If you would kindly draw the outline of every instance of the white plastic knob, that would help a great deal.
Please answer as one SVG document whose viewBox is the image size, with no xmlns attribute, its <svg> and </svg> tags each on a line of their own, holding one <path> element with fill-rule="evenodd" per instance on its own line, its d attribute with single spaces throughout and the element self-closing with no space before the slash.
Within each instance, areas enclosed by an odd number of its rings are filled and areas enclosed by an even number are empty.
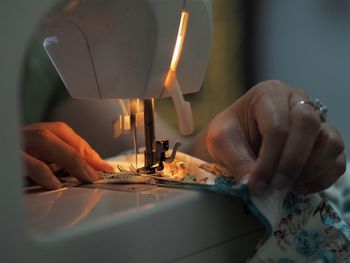
<svg viewBox="0 0 350 263">
<path fill-rule="evenodd" d="M 168 78 L 166 84 L 166 88 L 168 92 L 171 97 L 175 107 L 179 123 L 179 130 L 182 135 L 189 135 L 193 133 L 194 127 L 193 117 L 191 105 L 188 101 L 185 101 L 178 81 L 176 77 L 176 75 L 174 71 L 169 71 L 168 76 Z"/>
</svg>

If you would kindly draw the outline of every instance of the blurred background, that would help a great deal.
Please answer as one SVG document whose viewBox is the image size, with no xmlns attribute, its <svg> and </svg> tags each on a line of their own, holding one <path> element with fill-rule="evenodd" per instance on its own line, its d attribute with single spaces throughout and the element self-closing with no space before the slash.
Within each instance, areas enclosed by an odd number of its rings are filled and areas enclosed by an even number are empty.
<svg viewBox="0 0 350 263">
<path fill-rule="evenodd" d="M 250 1 L 253 12 L 250 18 L 254 20 L 251 33 L 252 52 L 250 65 L 248 86 L 259 81 L 267 79 L 279 79 L 294 87 L 304 88 L 312 98 L 318 98 L 329 108 L 328 119 L 342 134 L 345 141 L 348 157 L 350 152 L 350 123 L 349 118 L 350 110 L 348 101 L 350 96 L 350 1 L 346 0 L 333 1 L 329 0 L 310 0 L 306 1 L 300 0 L 288 1 L 267 0 L 263 1 Z"/>
<path fill-rule="evenodd" d="M 328 119 L 342 133 L 348 149 L 350 145 L 350 125 L 347 116 L 350 112 L 347 108 L 347 101 L 350 97 L 349 65 L 350 61 L 350 0 L 299 0 L 289 1 L 267 0 L 262 1 L 244 0 L 213 0 L 213 41 L 210 61 L 201 92 L 186 96 L 193 104 L 195 127 L 197 132 L 204 128 L 213 117 L 233 102 L 257 82 L 268 79 L 279 79 L 292 86 L 305 89 L 312 98 L 319 98 L 329 109 Z M 24 123 L 52 120 L 63 120 L 73 127 L 79 134 L 90 142 L 104 157 L 113 154 L 105 148 L 110 147 L 112 138 L 99 145 L 95 142 L 107 134 L 102 136 L 90 131 L 92 125 L 103 130 L 106 125 L 111 125 L 111 119 L 107 123 L 95 117 L 98 111 L 116 111 L 112 118 L 117 116 L 116 106 L 107 102 L 91 107 L 91 102 L 79 102 L 69 99 L 66 91 L 42 48 L 33 40 L 28 50 L 28 56 L 22 94 Z M 177 129 L 177 120 L 174 108 L 169 100 L 163 100 L 156 103 L 156 108 L 160 115 L 172 128 Z M 72 114 L 71 110 L 65 115 L 57 109 L 64 108 L 69 109 L 73 102 L 83 114 Z"/>
</svg>

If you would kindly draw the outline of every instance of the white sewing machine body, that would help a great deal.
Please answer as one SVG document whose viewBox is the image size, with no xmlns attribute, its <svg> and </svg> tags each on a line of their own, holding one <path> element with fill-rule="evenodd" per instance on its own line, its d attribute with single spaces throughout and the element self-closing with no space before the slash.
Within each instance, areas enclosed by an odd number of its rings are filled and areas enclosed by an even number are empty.
<svg viewBox="0 0 350 263">
<path fill-rule="evenodd" d="M 4 22 L 0 24 L 1 31 L 6 36 L 2 42 L 0 50 L 1 56 L 0 65 L 2 94 L 0 106 L 0 117 L 6 128 L 0 129 L 1 146 L 0 150 L 2 173 L 2 188 L 0 192 L 0 228 L 1 262 L 95 262 L 103 260 L 111 260 L 119 262 L 228 262 L 244 260 L 253 249 L 262 232 L 262 227 L 252 215 L 246 214 L 241 200 L 216 194 L 179 189 L 139 186 L 134 189 L 99 189 L 80 187 L 75 187 L 62 191 L 27 195 L 23 194 L 22 171 L 20 149 L 20 103 L 17 96 L 21 86 L 21 79 L 27 43 L 42 18 L 59 1 L 28 1 L 18 0 L 1 2 L 0 15 Z M 130 23 L 139 34 L 131 34 L 137 38 L 129 42 L 120 35 L 115 39 L 122 47 L 147 50 L 154 55 L 135 56 L 132 64 L 138 67 L 120 67 L 129 58 L 123 52 L 116 54 L 107 45 L 96 46 L 95 53 L 80 47 L 71 54 L 82 67 L 78 68 L 62 61 L 63 69 L 59 70 L 73 96 L 97 98 L 134 97 L 148 98 L 166 95 L 162 90 L 171 59 L 178 28 L 178 21 L 185 2 L 187 7 L 194 16 L 211 9 L 209 1 L 199 0 L 178 1 L 180 0 L 107 1 L 108 7 L 115 7 L 114 3 L 134 5 L 144 11 L 142 14 L 155 14 L 149 24 L 141 25 L 150 28 L 156 24 L 158 30 L 153 31 L 152 42 L 146 43 L 139 23 Z M 210 43 L 206 42 L 199 46 L 191 47 L 189 43 L 199 43 L 190 40 L 192 36 L 199 39 L 208 37 L 208 31 L 200 32 L 202 26 L 206 27 L 211 25 L 193 24 L 189 23 L 188 32 L 189 41 L 184 44 L 181 60 L 176 72 L 183 93 L 198 91 L 205 72 L 205 68 L 209 55 Z M 67 28 L 63 27 L 68 33 L 74 31 L 76 41 L 80 41 L 86 36 L 72 27 Z M 99 67 L 104 60 L 110 68 L 116 68 L 115 77 L 104 70 L 104 66 Z M 91 72 L 91 63 L 83 58 L 85 52 L 89 52 L 89 58 L 95 61 L 95 71 Z M 163 39 L 157 33 L 169 32 L 169 36 Z M 118 61 L 107 54 L 114 54 L 124 59 Z M 173 31 L 162 31 L 162 26 L 168 26 Z M 73 8 L 81 1 L 69 1 Z M 159 24 L 159 18 L 165 19 L 169 23 Z M 50 38 L 55 42 L 47 42 L 53 49 L 56 39 Z M 59 51 L 55 50 L 51 55 L 59 57 Z M 113 8 L 97 9 L 112 12 Z M 203 55 L 197 56 L 192 50 L 196 50 Z M 135 72 L 139 73 L 140 79 L 135 78 Z M 76 83 L 76 77 L 80 78 L 82 82 Z M 130 89 L 123 87 L 130 82 Z M 89 1 L 96 4 L 104 1 Z M 130 9 L 130 16 L 134 11 L 138 9 Z M 88 89 L 80 90 L 85 84 Z M 75 69 L 77 75 L 71 75 Z M 141 74 L 144 70 L 150 74 Z M 120 32 L 130 37 L 127 32 Z M 103 60 L 98 62 L 101 55 Z"/>
<path fill-rule="evenodd" d="M 113 99 L 118 98 L 158 98 L 168 95 L 164 90 L 164 84 L 171 62 L 178 33 L 182 10 L 186 10 L 189 14 L 186 36 L 181 53 L 181 60 L 176 70 L 176 76 L 181 85 L 182 94 L 198 92 L 205 74 L 210 54 L 211 34 L 211 2 L 207 0 L 166 0 L 141 0 L 136 1 L 114 0 L 85 0 L 83 1 L 64 1 L 55 7 L 42 21 L 36 32 L 38 38 L 45 48 L 72 97 L 81 98 Z"/>
<path fill-rule="evenodd" d="M 263 228 L 252 215 L 246 214 L 242 201 L 238 199 L 221 195 L 174 188 L 137 185 L 115 186 L 116 190 L 96 188 L 77 187 L 57 192 L 38 194 L 30 194 L 25 197 L 28 217 L 28 226 L 32 240 L 31 246 L 20 249 L 26 251 L 26 259 L 44 260 L 46 262 L 96 262 L 103 260 L 109 260 L 118 262 L 243 262 L 252 251 L 263 233 Z M 42 257 L 43 252 L 46 256 Z"/>
</svg>

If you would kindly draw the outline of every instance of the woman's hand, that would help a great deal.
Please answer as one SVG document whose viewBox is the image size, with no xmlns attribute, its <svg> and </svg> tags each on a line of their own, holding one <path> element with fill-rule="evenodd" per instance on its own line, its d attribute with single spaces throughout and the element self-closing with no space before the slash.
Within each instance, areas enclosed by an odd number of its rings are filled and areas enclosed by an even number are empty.
<svg viewBox="0 0 350 263">
<path fill-rule="evenodd" d="M 240 180 L 245 176 L 249 176 L 249 187 L 252 192 L 258 194 L 263 192 L 270 187 L 277 189 L 290 188 L 298 192 L 307 193 L 320 191 L 332 185 L 345 171 L 346 161 L 343 142 L 339 133 L 328 122 L 321 122 L 320 116 L 310 104 L 304 104 L 299 102 L 308 100 L 308 96 L 304 91 L 292 88 L 279 81 L 272 80 L 259 83 L 214 119 L 210 124 L 205 134 L 206 149 L 210 157 L 230 169 L 235 177 Z"/>
<path fill-rule="evenodd" d="M 23 153 L 23 159 L 26 170 L 26 175 L 45 189 L 56 189 L 61 187 L 61 183 L 54 175 L 48 164 L 55 164 L 67 170 L 73 176 L 82 182 L 90 183 L 99 179 L 99 173 L 95 170 L 113 171 L 112 167 L 101 159 L 99 155 L 80 137 L 68 126 L 64 123 L 58 122 L 50 123 L 37 123 L 29 125 L 23 127 L 22 132 L 24 138 Z"/>
</svg>

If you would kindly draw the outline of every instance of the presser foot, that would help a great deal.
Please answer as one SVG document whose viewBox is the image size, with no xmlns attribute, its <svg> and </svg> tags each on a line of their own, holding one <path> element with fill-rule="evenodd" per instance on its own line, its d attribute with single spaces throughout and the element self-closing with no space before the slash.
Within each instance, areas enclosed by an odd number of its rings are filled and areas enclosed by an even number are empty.
<svg viewBox="0 0 350 263">
<path fill-rule="evenodd" d="M 163 141 L 156 141 L 156 147 L 155 151 L 149 152 L 145 151 L 144 153 L 145 157 L 145 166 L 137 169 L 138 174 L 139 173 L 146 174 L 153 174 L 160 171 L 164 170 L 164 166 L 163 162 L 169 163 L 173 162 L 176 156 L 176 153 L 178 149 L 181 145 L 181 143 L 177 142 L 174 146 L 174 148 L 171 155 L 168 157 L 165 156 L 165 152 L 170 149 L 169 148 L 169 142 L 170 141 L 167 140 Z"/>
</svg>

